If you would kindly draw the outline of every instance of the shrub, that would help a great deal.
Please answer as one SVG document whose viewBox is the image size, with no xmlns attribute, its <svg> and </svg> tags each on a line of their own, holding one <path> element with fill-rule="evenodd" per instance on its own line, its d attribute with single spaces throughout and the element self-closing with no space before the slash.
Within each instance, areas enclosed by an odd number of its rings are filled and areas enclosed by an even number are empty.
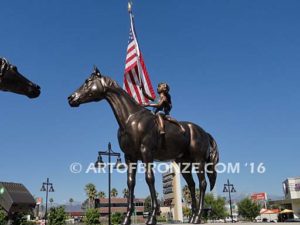
<svg viewBox="0 0 300 225">
<path fill-rule="evenodd" d="M 100 223 L 100 218 L 99 220 L 100 215 L 97 209 L 88 209 L 86 212 L 85 218 L 84 219 L 84 223 L 87 225 L 99 225 Z"/>
</svg>

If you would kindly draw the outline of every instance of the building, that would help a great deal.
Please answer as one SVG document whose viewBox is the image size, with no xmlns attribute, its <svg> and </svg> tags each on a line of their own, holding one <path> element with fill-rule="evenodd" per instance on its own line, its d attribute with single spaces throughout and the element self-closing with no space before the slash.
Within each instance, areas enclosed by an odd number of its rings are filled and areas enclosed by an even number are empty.
<svg viewBox="0 0 300 225">
<path fill-rule="evenodd" d="M 143 216 L 144 210 L 144 205 L 145 199 L 141 198 L 137 198 L 135 199 L 134 200 L 135 208 L 135 212 L 133 213 L 133 217 L 132 219 L 133 223 L 142 223 L 146 220 Z M 111 200 L 111 213 L 115 213 L 118 212 L 126 215 L 128 203 L 127 202 L 127 198 L 122 198 L 112 197 Z M 109 213 L 109 199 L 107 198 L 100 198 L 98 202 L 96 207 L 100 212 L 101 217 L 108 217 Z"/>
<path fill-rule="evenodd" d="M 284 209 L 288 209 L 293 211 L 295 219 L 296 218 L 300 218 L 300 177 L 297 177 L 293 178 L 288 178 L 282 183 L 284 195 L 284 199 L 281 200 L 271 201 L 270 202 L 271 205 L 280 205 L 280 208 Z"/>
<path fill-rule="evenodd" d="M 111 200 L 111 212 L 113 213 L 117 212 L 124 213 L 124 215 L 127 211 L 128 202 L 127 204 L 127 198 L 122 198 L 112 197 Z M 105 216 L 108 215 L 109 209 L 109 199 L 107 198 L 101 198 L 100 197 L 98 206 L 97 208 L 99 209 L 101 216 Z M 134 201 L 135 207 L 135 211 L 136 215 L 141 215 L 142 217 L 144 210 L 144 205 L 145 199 L 135 199 Z"/>
<path fill-rule="evenodd" d="M 174 162 L 172 162 L 169 172 L 163 174 L 163 187 L 164 201 L 164 205 L 168 207 L 166 208 L 161 208 L 162 214 L 167 214 L 167 218 L 172 218 L 172 220 L 179 221 L 183 222 L 182 200 L 182 194 L 180 180 L 180 170 L 178 165 Z M 170 212 L 166 213 L 164 213 L 168 211 Z"/>
</svg>

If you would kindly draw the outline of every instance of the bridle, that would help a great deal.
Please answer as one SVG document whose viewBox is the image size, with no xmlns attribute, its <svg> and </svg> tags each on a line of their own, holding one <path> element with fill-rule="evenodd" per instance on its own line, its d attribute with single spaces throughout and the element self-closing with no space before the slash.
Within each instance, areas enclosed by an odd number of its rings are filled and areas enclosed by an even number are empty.
<svg viewBox="0 0 300 225">
<path fill-rule="evenodd" d="M 5 73 L 9 70 L 10 66 L 9 62 L 4 58 L 0 58 L 0 64 L 1 62 L 0 67 L 0 77 L 5 75 Z"/>
</svg>

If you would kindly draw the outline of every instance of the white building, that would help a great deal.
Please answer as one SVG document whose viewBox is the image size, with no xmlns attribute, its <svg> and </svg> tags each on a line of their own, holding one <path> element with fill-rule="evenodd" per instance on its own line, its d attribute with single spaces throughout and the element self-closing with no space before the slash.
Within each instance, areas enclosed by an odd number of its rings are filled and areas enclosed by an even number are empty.
<svg viewBox="0 0 300 225">
<path fill-rule="evenodd" d="M 300 177 L 297 177 L 293 178 L 288 178 L 282 183 L 283 187 L 283 190 L 285 198 L 283 200 L 271 201 L 269 202 L 272 204 L 278 204 L 282 207 L 286 209 L 290 209 L 293 210 L 295 219 L 296 218 L 300 218 Z"/>
<path fill-rule="evenodd" d="M 170 206 L 169 207 L 165 207 L 165 209 L 161 208 L 162 213 L 166 211 L 170 211 L 167 209 L 170 209 L 173 219 L 174 220 L 183 222 L 182 201 L 182 196 L 180 180 L 180 170 L 178 165 L 174 162 L 172 162 L 170 172 L 164 173 L 163 176 L 163 191 L 165 203 Z"/>
</svg>

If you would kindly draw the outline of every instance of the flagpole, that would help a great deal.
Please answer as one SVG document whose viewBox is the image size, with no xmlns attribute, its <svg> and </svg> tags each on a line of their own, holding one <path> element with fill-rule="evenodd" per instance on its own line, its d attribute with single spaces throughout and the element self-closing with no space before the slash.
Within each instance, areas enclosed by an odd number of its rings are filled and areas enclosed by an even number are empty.
<svg viewBox="0 0 300 225">
<path fill-rule="evenodd" d="M 130 21 L 132 33 L 134 37 L 135 42 L 137 47 L 136 49 L 137 51 L 137 55 L 139 59 L 140 57 L 140 52 L 138 43 L 135 31 L 134 20 L 134 16 L 132 12 L 132 7 L 133 3 L 132 1 L 128 1 L 128 10 L 130 18 Z M 140 89 L 142 89 L 143 81 L 141 78 L 141 77 L 140 73 L 142 69 L 138 59 L 137 65 L 138 63 L 138 72 L 139 70 L 138 74 L 139 84 Z"/>
<path fill-rule="evenodd" d="M 134 20 L 134 16 L 132 12 L 132 5 L 133 3 L 134 2 L 130 1 L 128 3 L 128 10 L 130 17 L 131 27 L 134 38 L 136 42 L 137 48 L 137 52 L 139 58 L 140 56 L 139 46 L 138 43 L 137 38 L 135 32 Z"/>
</svg>

